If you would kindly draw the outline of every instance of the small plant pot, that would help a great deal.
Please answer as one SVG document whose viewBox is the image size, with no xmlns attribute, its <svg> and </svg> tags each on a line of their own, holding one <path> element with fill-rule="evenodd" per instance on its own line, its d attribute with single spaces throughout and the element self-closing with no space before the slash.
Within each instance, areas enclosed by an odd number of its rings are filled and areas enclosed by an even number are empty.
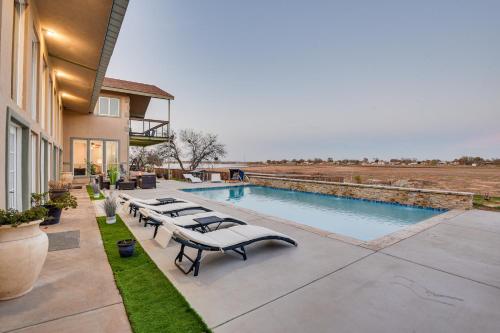
<svg viewBox="0 0 500 333">
<path fill-rule="evenodd" d="M 119 251 L 120 257 L 129 257 L 133 255 L 136 241 L 133 239 L 128 239 L 124 240 L 121 240 L 117 242 L 118 249 Z"/>
<path fill-rule="evenodd" d="M 43 206 L 48 209 L 48 211 L 47 218 L 39 225 L 50 225 L 57 224 L 60 222 L 61 212 L 62 214 L 62 209 L 54 206 L 47 206 Z"/>
<path fill-rule="evenodd" d="M 112 224 L 116 223 L 116 215 L 110 217 L 106 217 L 106 223 L 108 224 Z"/>
<path fill-rule="evenodd" d="M 112 191 L 116 189 L 116 185 L 110 185 L 110 190 Z"/>
</svg>

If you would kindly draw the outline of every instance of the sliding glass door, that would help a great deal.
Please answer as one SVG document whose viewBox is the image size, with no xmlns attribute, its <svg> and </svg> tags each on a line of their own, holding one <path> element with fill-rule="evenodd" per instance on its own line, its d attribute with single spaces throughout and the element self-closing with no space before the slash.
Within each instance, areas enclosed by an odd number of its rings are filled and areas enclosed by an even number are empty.
<svg viewBox="0 0 500 333">
<path fill-rule="evenodd" d="M 108 169 L 113 165 L 118 167 L 119 163 L 119 143 L 115 140 L 81 139 L 72 139 L 72 167 L 74 176 L 82 176 L 106 174 Z"/>
</svg>

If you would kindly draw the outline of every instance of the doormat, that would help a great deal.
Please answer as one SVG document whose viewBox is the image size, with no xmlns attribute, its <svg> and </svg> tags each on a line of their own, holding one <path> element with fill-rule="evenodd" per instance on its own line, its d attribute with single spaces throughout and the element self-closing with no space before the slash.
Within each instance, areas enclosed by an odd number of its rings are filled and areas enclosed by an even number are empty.
<svg viewBox="0 0 500 333">
<path fill-rule="evenodd" d="M 80 248 L 80 230 L 74 230 L 70 231 L 51 233 L 47 233 L 49 241 L 49 247 L 48 251 L 56 251 L 76 248 Z"/>
</svg>

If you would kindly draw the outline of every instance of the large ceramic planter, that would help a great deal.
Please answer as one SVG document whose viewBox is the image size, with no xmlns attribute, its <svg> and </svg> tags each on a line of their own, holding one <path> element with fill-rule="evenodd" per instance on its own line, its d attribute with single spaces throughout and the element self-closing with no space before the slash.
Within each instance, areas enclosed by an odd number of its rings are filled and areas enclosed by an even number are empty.
<svg viewBox="0 0 500 333">
<path fill-rule="evenodd" d="M 39 225 L 42 221 L 40 220 L 13 227 L 4 225 L 0 227 L 0 300 L 5 300 L 15 298 L 23 295 L 31 291 L 39 275 L 45 261 L 48 250 L 48 238 L 46 234 L 40 230 Z"/>
</svg>

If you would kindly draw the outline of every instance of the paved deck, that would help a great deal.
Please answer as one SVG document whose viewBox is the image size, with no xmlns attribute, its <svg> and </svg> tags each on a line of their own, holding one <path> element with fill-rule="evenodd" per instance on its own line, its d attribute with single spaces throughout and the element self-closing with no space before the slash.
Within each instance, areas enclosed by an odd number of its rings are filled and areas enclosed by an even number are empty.
<svg viewBox="0 0 500 333">
<path fill-rule="evenodd" d="M 190 193 L 177 190 L 182 187 L 200 187 L 198 185 L 162 180 L 158 189 L 127 191 L 131 195 L 143 198 L 151 198 L 169 195 L 188 199 L 209 208 L 233 215 L 252 224 L 265 226 L 294 237 L 300 243 L 297 248 L 275 242 L 262 243 L 249 246 L 247 262 L 232 254 L 212 253 L 204 257 L 199 277 L 185 276 L 172 264 L 179 247 L 173 241 L 165 250 L 151 240 L 153 229 L 139 226 L 136 220 L 124 213 L 125 221 L 155 262 L 215 332 L 357 332 L 361 331 L 380 332 L 500 332 L 500 213 L 472 210 L 458 214 L 452 214 L 433 226 L 395 244 L 375 251 L 297 227 L 286 221 L 232 206 L 207 200 Z"/>
<path fill-rule="evenodd" d="M 49 252 L 40 276 L 33 290 L 29 293 L 19 298 L 7 301 L 0 301 L 0 332 L 131 332 L 131 330 L 120 295 L 115 285 L 111 269 L 108 263 L 96 221 L 93 207 L 84 189 L 71 191 L 78 199 L 79 208 L 63 212 L 61 224 L 41 228 L 48 233 L 76 230 L 80 230 L 80 247 L 76 248 Z"/>
</svg>

